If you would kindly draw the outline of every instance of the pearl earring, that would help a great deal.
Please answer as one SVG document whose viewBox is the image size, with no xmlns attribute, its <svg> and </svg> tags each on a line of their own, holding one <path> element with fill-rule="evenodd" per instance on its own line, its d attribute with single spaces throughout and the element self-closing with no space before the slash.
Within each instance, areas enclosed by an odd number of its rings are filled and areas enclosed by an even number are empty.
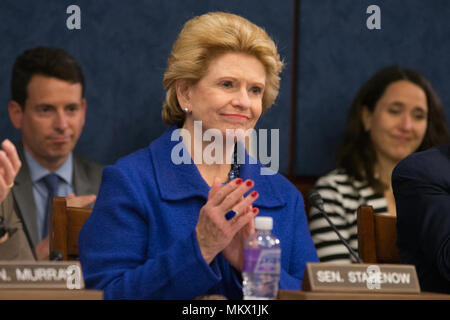
<svg viewBox="0 0 450 320">
<path fill-rule="evenodd" d="M 186 114 L 188 113 L 189 109 L 187 108 L 185 108 L 183 109 Z"/>
</svg>

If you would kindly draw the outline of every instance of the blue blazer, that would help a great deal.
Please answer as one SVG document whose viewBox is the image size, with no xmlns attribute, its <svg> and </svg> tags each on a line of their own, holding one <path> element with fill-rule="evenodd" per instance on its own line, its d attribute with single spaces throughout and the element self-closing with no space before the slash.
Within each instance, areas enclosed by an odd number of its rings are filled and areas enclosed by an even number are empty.
<svg viewBox="0 0 450 320">
<path fill-rule="evenodd" d="M 85 279 L 86 287 L 104 290 L 105 299 L 189 299 L 208 294 L 220 294 L 232 299 L 242 299 L 242 286 L 239 274 L 220 253 L 210 264 L 206 263 L 201 254 L 195 231 L 199 212 L 207 200 L 209 188 L 194 164 L 175 165 L 171 159 L 171 151 L 180 141 L 171 141 L 172 127 L 147 147 L 119 160 L 116 164 L 105 168 L 99 193 L 93 212 L 83 227 L 79 237 L 79 253 Z M 318 258 L 308 228 L 303 200 L 299 192 L 289 181 L 279 174 L 268 176 L 260 175 L 261 164 L 251 165 L 247 162 L 241 166 L 241 178 L 253 180 L 260 195 L 253 205 L 260 209 L 259 215 L 270 216 L 275 220 L 273 232 L 280 240 L 282 249 L 280 289 L 300 289 L 306 262 L 317 262 Z"/>
<path fill-rule="evenodd" d="M 450 293 L 450 145 L 446 145 L 429 149 L 425 151 L 413 154 L 400 162 L 393 172 L 392 181 L 397 210 L 397 225 L 399 254 L 402 262 L 415 265 L 422 291 Z"/>
</svg>

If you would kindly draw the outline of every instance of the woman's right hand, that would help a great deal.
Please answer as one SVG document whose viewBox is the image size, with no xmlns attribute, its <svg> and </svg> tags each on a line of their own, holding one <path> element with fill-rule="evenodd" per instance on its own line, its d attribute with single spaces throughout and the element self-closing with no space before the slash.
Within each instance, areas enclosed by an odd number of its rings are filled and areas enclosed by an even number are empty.
<svg viewBox="0 0 450 320">
<path fill-rule="evenodd" d="M 237 233 L 253 219 L 254 215 L 253 211 L 248 209 L 257 198 L 257 192 L 253 192 L 244 197 L 244 194 L 254 187 L 254 182 L 251 180 L 242 181 L 239 177 L 222 187 L 219 179 L 215 179 L 209 194 L 207 203 L 201 208 L 196 228 L 196 234 L 202 255 L 208 264 L 212 261 L 217 254 L 227 247 Z M 225 216 L 230 210 L 234 210 L 237 214 L 234 218 L 227 220 Z"/>
<path fill-rule="evenodd" d="M 5 200 L 12 186 L 13 186 L 14 180 L 21 166 L 21 162 L 18 155 L 15 147 L 9 140 L 5 139 L 1 144 L 2 150 L 0 150 L 0 203 Z"/>
</svg>

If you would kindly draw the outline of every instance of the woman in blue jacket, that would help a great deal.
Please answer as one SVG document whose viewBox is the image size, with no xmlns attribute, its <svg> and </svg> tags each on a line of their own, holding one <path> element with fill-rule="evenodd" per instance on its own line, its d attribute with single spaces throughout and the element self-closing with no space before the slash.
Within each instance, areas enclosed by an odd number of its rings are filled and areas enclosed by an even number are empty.
<svg viewBox="0 0 450 320">
<path fill-rule="evenodd" d="M 162 113 L 164 121 L 172 126 L 148 147 L 119 160 L 115 165 L 105 168 L 102 183 L 93 213 L 84 226 L 79 236 L 79 250 L 86 286 L 104 290 L 105 299 L 188 299 L 211 294 L 219 294 L 231 299 L 242 299 L 243 242 L 254 230 L 253 218 L 257 214 L 274 217 L 273 233 L 280 239 L 282 250 L 279 289 L 300 289 L 306 262 L 317 261 L 316 252 L 309 233 L 302 196 L 287 179 L 263 166 L 236 146 L 243 133 L 251 133 L 260 115 L 272 105 L 278 93 L 282 63 L 274 43 L 265 31 L 243 18 L 232 14 L 216 12 L 196 17 L 187 22 L 173 46 L 163 83 L 167 92 Z"/>
</svg>

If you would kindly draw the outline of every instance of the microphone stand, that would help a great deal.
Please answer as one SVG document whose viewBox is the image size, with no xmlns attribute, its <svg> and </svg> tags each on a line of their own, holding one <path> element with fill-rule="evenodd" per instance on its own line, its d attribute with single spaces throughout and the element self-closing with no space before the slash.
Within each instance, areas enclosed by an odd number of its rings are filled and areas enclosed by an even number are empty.
<svg viewBox="0 0 450 320">
<path fill-rule="evenodd" d="M 328 215 L 325 211 L 322 205 L 323 201 L 320 195 L 317 191 L 313 189 L 308 193 L 308 197 L 310 200 L 311 206 L 319 210 L 319 211 L 326 220 L 333 230 L 337 235 L 342 243 L 347 249 L 352 257 L 360 264 L 363 264 L 363 262 L 342 236 L 336 227 L 332 222 Z"/>
</svg>

